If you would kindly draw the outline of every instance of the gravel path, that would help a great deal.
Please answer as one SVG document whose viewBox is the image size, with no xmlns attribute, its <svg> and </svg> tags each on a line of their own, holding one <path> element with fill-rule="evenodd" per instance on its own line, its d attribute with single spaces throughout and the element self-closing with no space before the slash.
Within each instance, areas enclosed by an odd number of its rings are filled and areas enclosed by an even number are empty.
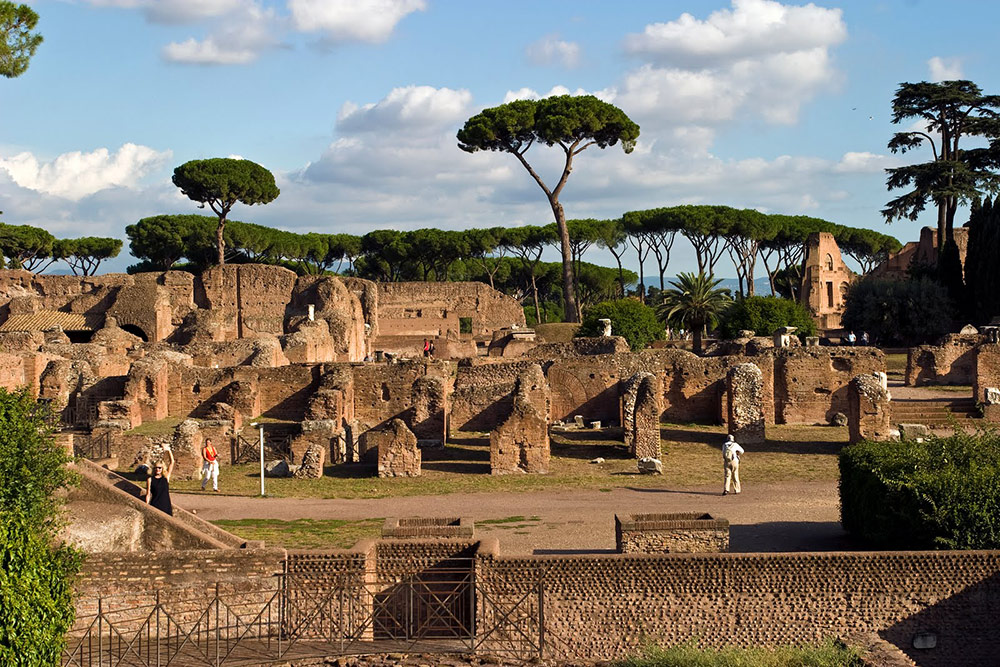
<svg viewBox="0 0 1000 667">
<path fill-rule="evenodd" d="M 839 503 L 836 482 L 823 482 L 788 482 L 770 485 L 745 486 L 743 494 L 722 496 L 717 488 L 621 488 L 608 491 L 548 491 L 528 493 L 483 493 L 354 500 L 297 498 L 259 498 L 174 494 L 177 506 L 196 511 L 203 519 L 340 519 L 351 520 L 392 517 L 469 517 L 477 521 L 523 516 L 525 521 L 476 526 L 478 536 L 492 535 L 499 538 L 502 554 L 584 553 L 612 552 L 615 546 L 614 515 L 649 512 L 704 512 L 731 521 L 731 551 L 820 551 L 852 548 L 839 524 Z"/>
</svg>

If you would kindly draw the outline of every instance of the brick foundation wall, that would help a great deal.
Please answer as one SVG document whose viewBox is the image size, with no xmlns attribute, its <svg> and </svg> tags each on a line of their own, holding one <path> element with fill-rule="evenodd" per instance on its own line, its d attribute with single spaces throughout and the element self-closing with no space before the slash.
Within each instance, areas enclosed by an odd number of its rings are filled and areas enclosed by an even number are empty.
<svg viewBox="0 0 1000 667">
<path fill-rule="evenodd" d="M 904 650 L 921 665 L 936 667 L 995 664 L 1000 644 L 987 621 L 1000 613 L 1000 552 L 924 552 L 871 553 L 566 556 L 523 558 L 484 558 L 478 566 L 476 577 L 508 588 L 532 585 L 524 573 L 544 571 L 545 615 L 547 630 L 555 636 L 549 646 L 592 658 L 613 658 L 636 652 L 651 641 L 667 645 L 698 639 L 713 645 L 755 646 L 812 643 L 831 637 L 876 633 Z M 922 651 L 911 648 L 914 634 L 929 630 L 937 635 L 938 648 Z"/>
<path fill-rule="evenodd" d="M 908 349 L 905 382 L 907 386 L 918 386 L 938 384 L 967 385 L 972 384 L 975 373 L 975 346 L 984 339 L 978 335 L 968 335 L 954 334 L 946 336 L 936 345 L 924 345 Z"/>
</svg>

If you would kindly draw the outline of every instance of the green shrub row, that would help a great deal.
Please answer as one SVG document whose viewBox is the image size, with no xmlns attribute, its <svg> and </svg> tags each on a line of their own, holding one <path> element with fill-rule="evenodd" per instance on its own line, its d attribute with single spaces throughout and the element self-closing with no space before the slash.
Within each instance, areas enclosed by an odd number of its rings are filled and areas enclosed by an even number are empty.
<svg viewBox="0 0 1000 667">
<path fill-rule="evenodd" d="M 841 521 L 845 530 L 873 547 L 887 549 L 1000 549 L 1000 435 L 993 430 L 975 434 L 957 433 L 948 437 L 931 437 L 921 442 L 862 442 L 844 449 L 839 458 L 840 478 Z"/>
</svg>

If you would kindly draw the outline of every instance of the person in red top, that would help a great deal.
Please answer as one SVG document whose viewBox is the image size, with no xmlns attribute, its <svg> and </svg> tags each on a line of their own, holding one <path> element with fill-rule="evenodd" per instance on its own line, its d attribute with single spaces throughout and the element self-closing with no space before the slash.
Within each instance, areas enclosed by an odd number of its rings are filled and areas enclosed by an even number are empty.
<svg viewBox="0 0 1000 667">
<path fill-rule="evenodd" d="M 205 444 L 202 450 L 203 463 L 202 476 L 202 490 L 205 490 L 207 483 L 211 477 L 213 487 L 213 491 L 218 492 L 218 478 L 219 472 L 218 453 L 210 439 L 206 439 Z"/>
</svg>

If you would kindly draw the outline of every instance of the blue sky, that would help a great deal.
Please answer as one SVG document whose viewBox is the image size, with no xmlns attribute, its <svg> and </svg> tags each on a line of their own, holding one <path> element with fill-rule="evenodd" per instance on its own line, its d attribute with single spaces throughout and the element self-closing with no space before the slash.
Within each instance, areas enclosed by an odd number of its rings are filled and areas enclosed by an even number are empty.
<svg viewBox="0 0 1000 667">
<path fill-rule="evenodd" d="M 545 224 L 552 217 L 541 191 L 510 155 L 460 152 L 453 137 L 468 116 L 511 99 L 566 91 L 593 93 L 623 108 L 642 128 L 634 154 L 592 148 L 580 155 L 562 199 L 569 217 L 615 217 L 628 210 L 687 203 L 714 203 L 822 218 L 887 231 L 904 241 L 916 238 L 923 221 L 883 224 L 878 212 L 887 200 L 883 169 L 911 158 L 888 155 L 890 101 L 898 82 L 969 77 L 989 93 L 1000 89 L 991 54 L 1000 6 L 989 1 L 901 0 L 802 3 L 765 0 L 658 1 L 512 0 L 503 3 L 445 0 L 40 0 L 33 2 L 45 40 L 24 76 L 0 82 L 0 209 L 5 223 L 42 225 L 58 236 L 104 235 L 124 238 L 124 227 L 149 214 L 200 212 L 169 183 L 173 167 L 192 158 L 239 155 L 274 170 L 283 194 L 269 206 L 236 207 L 230 217 L 297 231 L 366 233 L 370 229 Z M 537 146 L 527 155 L 545 177 L 556 178 L 557 153 Z M 671 262 L 672 272 L 694 268 L 693 251 L 680 239 Z M 120 271 L 133 260 L 123 255 L 108 268 Z M 588 260 L 612 262 L 595 251 Z"/>
</svg>

